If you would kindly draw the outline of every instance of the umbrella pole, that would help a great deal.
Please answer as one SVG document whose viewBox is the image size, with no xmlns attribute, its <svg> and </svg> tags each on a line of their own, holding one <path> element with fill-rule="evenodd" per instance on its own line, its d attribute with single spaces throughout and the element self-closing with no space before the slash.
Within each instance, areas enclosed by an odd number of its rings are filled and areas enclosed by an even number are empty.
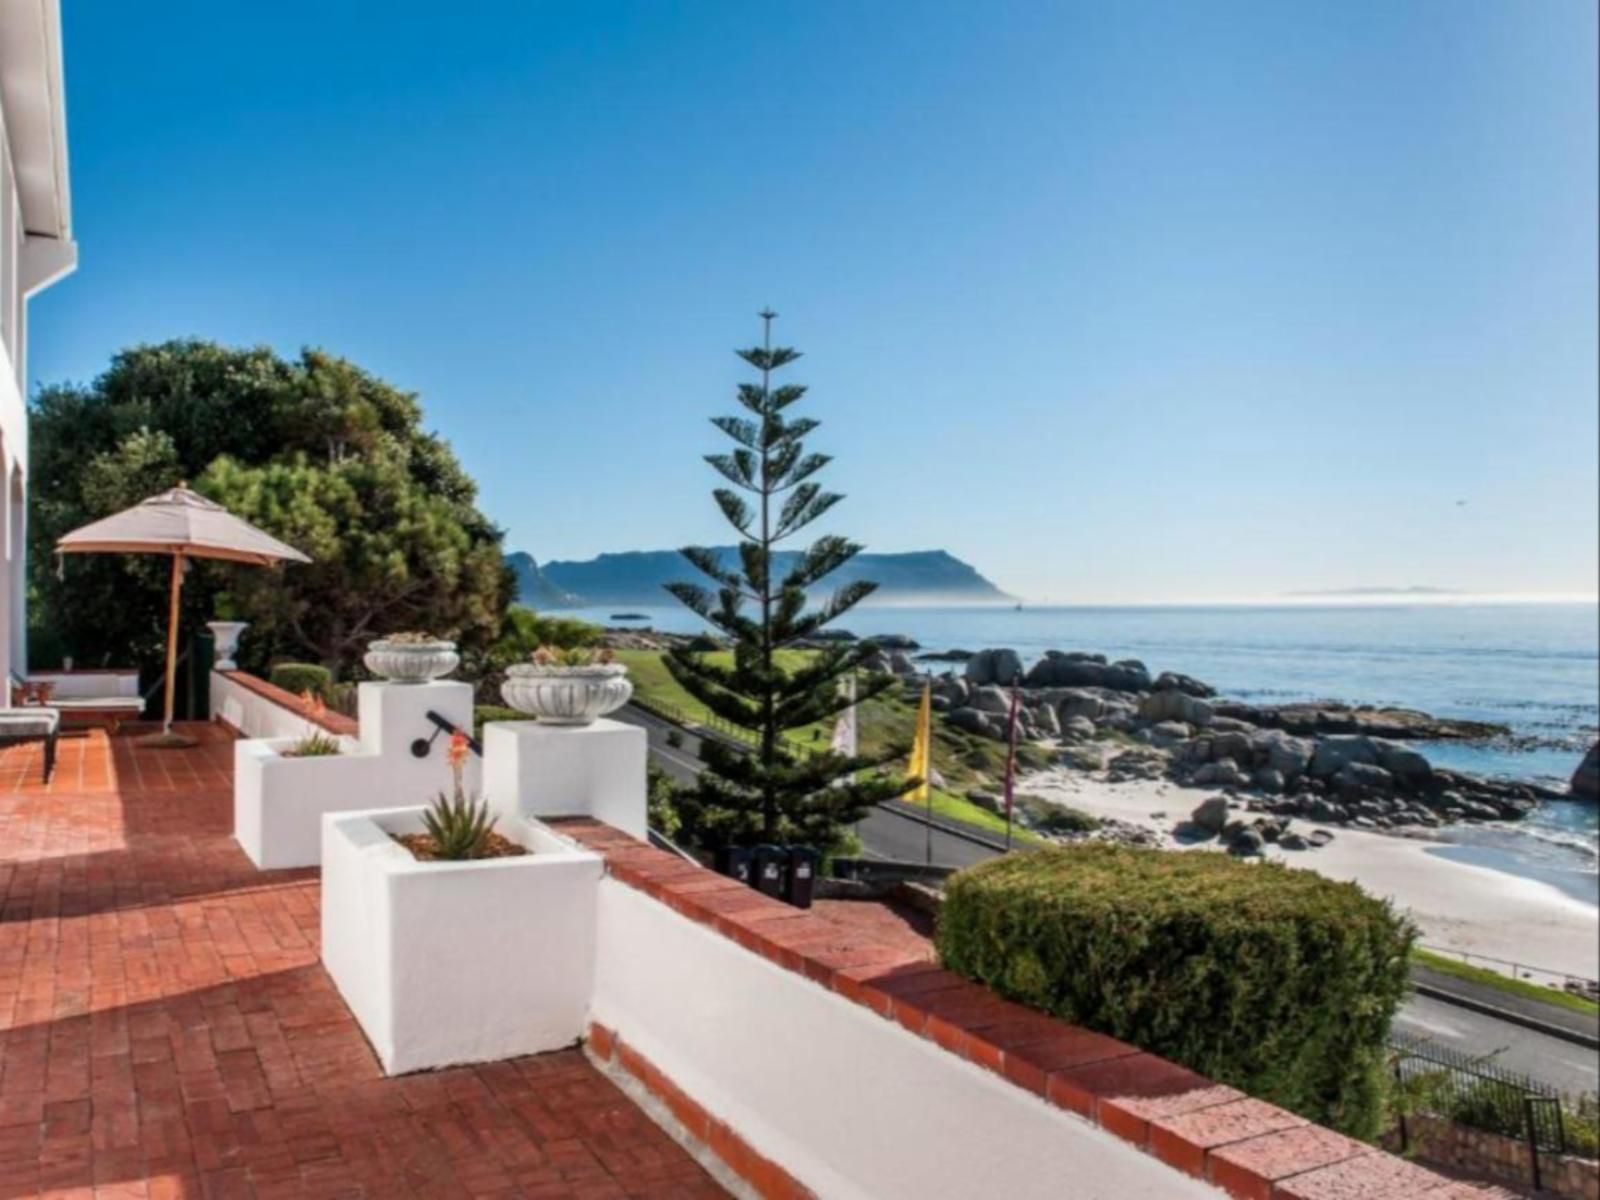
<svg viewBox="0 0 1600 1200">
<path fill-rule="evenodd" d="M 141 738 L 140 744 L 156 748 L 180 748 L 196 745 L 195 739 L 172 731 L 175 705 L 175 684 L 180 614 L 180 599 L 183 580 L 183 553 L 176 553 L 173 557 L 170 589 L 168 638 L 165 675 L 164 714 L 162 732 Z"/>
</svg>

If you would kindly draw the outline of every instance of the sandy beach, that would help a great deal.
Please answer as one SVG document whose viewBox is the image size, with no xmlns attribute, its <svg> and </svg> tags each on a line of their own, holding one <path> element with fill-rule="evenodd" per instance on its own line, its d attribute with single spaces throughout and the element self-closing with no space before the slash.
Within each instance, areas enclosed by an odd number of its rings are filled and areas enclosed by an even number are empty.
<svg viewBox="0 0 1600 1200">
<path fill-rule="evenodd" d="M 1479 866 L 1452 861 L 1429 851 L 1435 842 L 1294 820 L 1293 827 L 1304 833 L 1328 827 L 1335 840 L 1320 849 L 1292 852 L 1268 845 L 1266 857 L 1296 868 L 1311 869 L 1330 878 L 1357 882 L 1372 894 L 1389 899 L 1416 921 L 1425 944 L 1481 954 L 1591 978 L 1600 977 L 1600 911 L 1551 885 Z M 1109 782 L 1080 771 L 1060 769 L 1033 774 L 1019 781 L 1018 791 L 1159 832 L 1164 846 L 1179 848 L 1170 831 L 1213 791 L 1181 787 L 1166 781 Z M 1214 842 L 1192 848 L 1216 850 Z"/>
</svg>

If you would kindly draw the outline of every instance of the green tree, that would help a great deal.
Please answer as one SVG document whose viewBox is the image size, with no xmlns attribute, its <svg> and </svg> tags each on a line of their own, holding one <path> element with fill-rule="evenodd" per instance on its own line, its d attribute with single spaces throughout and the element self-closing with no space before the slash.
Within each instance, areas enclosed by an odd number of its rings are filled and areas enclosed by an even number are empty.
<svg viewBox="0 0 1600 1200">
<path fill-rule="evenodd" d="M 863 581 L 845 585 L 808 610 L 807 593 L 863 548 L 839 535 L 820 536 L 780 578 L 773 571 L 774 548 L 828 512 L 843 497 L 823 490 L 815 478 L 831 457 L 805 451 L 804 439 L 820 422 L 787 414 L 807 389 L 798 385 L 772 386 L 772 374 L 800 357 L 795 349 L 771 346 L 772 311 L 765 311 L 763 345 L 737 354 L 760 373 L 760 382 L 740 384 L 737 399 L 749 415 L 713 417 L 713 423 L 736 444 L 731 453 L 707 455 L 707 460 L 732 486 L 713 490 L 718 508 L 740 537 L 735 557 L 727 560 L 706 547 L 687 547 L 682 555 L 715 586 L 675 583 L 667 588 L 677 599 L 733 641 L 732 664 L 723 664 L 685 645 L 669 652 L 665 664 L 681 685 L 717 715 L 758 735 L 753 754 L 707 738 L 701 744 L 705 768 L 694 787 L 679 792 L 677 802 L 686 826 L 707 846 L 801 840 L 829 848 L 874 805 L 908 790 L 915 783 L 879 769 L 905 752 L 897 747 L 877 756 L 844 756 L 830 750 L 805 756 L 792 749 L 784 733 L 831 718 L 848 706 L 839 684 L 876 652 L 872 643 L 825 644 L 797 660 L 778 653 L 804 641 L 868 596 L 877 585 Z M 893 677 L 861 675 L 859 700 L 868 699 L 894 684 Z"/>
<path fill-rule="evenodd" d="M 226 590 L 252 628 L 244 647 L 247 664 L 259 667 L 275 657 L 310 658 L 342 673 L 356 664 L 366 640 L 401 628 L 421 628 L 458 637 L 468 650 L 493 642 L 512 592 L 501 560 L 499 532 L 477 509 L 475 487 L 445 443 L 422 429 L 418 399 L 340 358 L 310 349 L 291 362 L 264 348 L 240 350 L 197 341 L 175 341 L 122 351 L 90 386 L 49 385 L 36 396 L 31 413 L 30 617 L 43 654 L 69 652 L 85 665 L 110 662 L 154 668 L 160 661 L 166 617 L 165 564 L 152 558 L 90 555 L 73 559 L 58 578 L 50 550 L 60 535 L 182 480 L 313 557 L 312 565 L 264 570 L 200 562 L 186 583 L 184 619 L 187 629 L 212 616 L 218 592 Z"/>
</svg>

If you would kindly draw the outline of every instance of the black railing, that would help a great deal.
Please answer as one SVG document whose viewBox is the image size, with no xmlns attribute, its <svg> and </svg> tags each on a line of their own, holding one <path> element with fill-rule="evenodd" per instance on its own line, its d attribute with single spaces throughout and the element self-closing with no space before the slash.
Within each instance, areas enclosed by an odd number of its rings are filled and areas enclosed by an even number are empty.
<svg viewBox="0 0 1600 1200">
<path fill-rule="evenodd" d="M 1566 1146 L 1561 1097 L 1554 1088 L 1483 1058 L 1476 1058 L 1420 1038 L 1393 1033 L 1390 1042 L 1394 1073 L 1402 1095 L 1410 1101 L 1405 1107 L 1424 1110 L 1466 1126 L 1525 1141 L 1529 1148 L 1533 1188 L 1540 1188 L 1539 1153 L 1563 1154 Z M 1398 1126 L 1403 1150 L 1407 1147 L 1407 1130 L 1403 1115 Z"/>
</svg>

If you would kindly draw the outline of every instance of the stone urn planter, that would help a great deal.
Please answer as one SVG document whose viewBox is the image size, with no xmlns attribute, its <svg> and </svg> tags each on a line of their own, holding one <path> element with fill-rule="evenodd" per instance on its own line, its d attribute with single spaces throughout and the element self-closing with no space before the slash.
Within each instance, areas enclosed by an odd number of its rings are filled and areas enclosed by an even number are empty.
<svg viewBox="0 0 1600 1200">
<path fill-rule="evenodd" d="M 553 725 L 585 726 L 625 705 L 634 690 L 623 664 L 603 663 L 580 666 L 544 665 L 537 663 L 523 663 L 509 667 L 501 691 L 508 706 Z"/>
<path fill-rule="evenodd" d="M 363 660 L 366 667 L 382 679 L 397 683 L 420 684 L 448 675 L 457 668 L 461 660 L 454 642 L 446 640 L 400 640 L 393 638 L 382 638 L 369 643 Z"/>
<path fill-rule="evenodd" d="M 215 620 L 207 623 L 207 627 L 212 631 L 215 643 L 215 659 L 213 665 L 215 669 L 226 671 L 239 669 L 234 658 L 241 635 L 250 625 L 246 622 L 231 620 Z"/>
</svg>

